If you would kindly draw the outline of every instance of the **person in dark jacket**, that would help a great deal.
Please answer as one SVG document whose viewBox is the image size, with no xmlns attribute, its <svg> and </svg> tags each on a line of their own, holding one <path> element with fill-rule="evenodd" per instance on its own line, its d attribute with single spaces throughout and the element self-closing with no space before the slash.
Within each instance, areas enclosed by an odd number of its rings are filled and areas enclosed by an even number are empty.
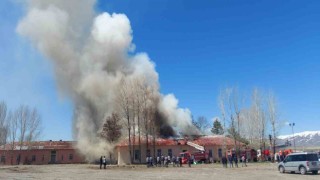
<svg viewBox="0 0 320 180">
<path fill-rule="evenodd" d="M 182 157 L 179 158 L 179 164 L 181 168 L 182 166 Z"/>
<path fill-rule="evenodd" d="M 173 167 L 175 167 L 176 163 L 176 157 L 174 156 L 173 155 L 172 160 Z"/>
<path fill-rule="evenodd" d="M 233 169 L 233 160 L 232 156 L 228 155 L 229 167 L 231 168 L 232 167 Z"/>
<path fill-rule="evenodd" d="M 227 159 L 224 155 L 222 158 L 222 163 L 224 168 L 227 168 Z"/>
<path fill-rule="evenodd" d="M 102 159 L 103 157 L 101 155 L 100 160 L 100 169 L 102 169 L 103 160 Z"/>
<path fill-rule="evenodd" d="M 193 157 L 188 157 L 188 165 L 190 168 L 193 160 L 192 159 L 192 158 Z"/>
<path fill-rule="evenodd" d="M 104 167 L 104 169 L 106 169 L 106 165 L 107 161 L 106 163 L 106 158 L 107 157 L 103 156 L 102 160 Z"/>
<path fill-rule="evenodd" d="M 235 164 L 235 167 L 239 168 L 238 167 L 238 159 L 236 154 L 233 159 Z"/>
</svg>

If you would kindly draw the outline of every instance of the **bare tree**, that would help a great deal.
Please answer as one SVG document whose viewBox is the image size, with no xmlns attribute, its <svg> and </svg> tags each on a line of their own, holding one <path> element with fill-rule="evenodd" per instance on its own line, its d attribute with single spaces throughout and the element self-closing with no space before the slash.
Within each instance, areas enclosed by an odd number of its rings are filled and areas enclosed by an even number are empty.
<svg viewBox="0 0 320 180">
<path fill-rule="evenodd" d="M 11 111 L 8 114 L 7 121 L 8 119 L 8 130 L 9 134 L 8 138 L 11 145 L 11 149 L 12 151 L 15 147 L 15 143 L 17 138 L 18 126 L 17 116 L 17 112 L 16 110 L 13 114 Z"/>
<path fill-rule="evenodd" d="M 135 149 L 136 139 L 136 131 L 137 127 L 136 123 L 137 115 L 136 109 L 137 103 L 136 99 L 137 100 L 135 95 L 137 88 L 135 87 L 134 80 L 133 81 L 129 81 L 128 84 L 130 88 L 129 94 L 130 112 L 132 119 L 131 117 L 132 133 L 132 152 L 133 154 L 132 159 L 132 163 L 134 160 Z"/>
<path fill-rule="evenodd" d="M 232 93 L 233 106 L 236 119 L 237 125 L 237 129 L 236 133 L 235 140 L 238 141 L 238 146 L 237 148 L 238 156 L 240 156 L 240 142 L 242 138 L 241 137 L 240 129 L 241 123 L 240 115 L 241 109 L 240 109 L 242 104 L 242 100 L 241 98 L 237 87 L 234 87 Z"/>
<path fill-rule="evenodd" d="M 32 108 L 34 109 L 29 113 L 30 115 L 27 122 L 27 127 L 26 142 L 29 142 L 29 144 L 37 139 L 40 135 L 42 131 L 41 124 L 41 117 L 36 108 Z"/>
<path fill-rule="evenodd" d="M 41 118 L 39 114 L 35 108 L 31 110 L 28 106 L 22 105 L 15 111 L 14 115 L 14 119 L 18 120 L 17 121 L 17 127 L 18 133 L 17 135 L 19 143 L 19 149 L 20 151 L 24 149 L 29 149 L 32 144 L 32 142 L 38 138 L 41 132 L 41 126 L 40 128 L 41 122 Z M 18 164 L 20 164 L 20 158 L 18 158 Z"/>
<path fill-rule="evenodd" d="M 156 150 L 156 137 L 159 130 L 156 125 L 157 117 L 159 117 L 159 113 L 157 110 L 157 106 L 159 102 L 159 96 L 157 96 L 157 92 L 154 86 L 150 86 L 149 89 L 149 100 L 150 102 L 148 110 L 149 117 L 150 123 L 150 131 L 152 135 L 153 139 L 153 153 L 155 156 Z"/>
<path fill-rule="evenodd" d="M 262 96 L 257 88 L 256 87 L 253 91 L 252 98 L 252 113 L 254 120 L 258 123 L 255 123 L 257 131 L 259 135 L 260 144 L 260 148 L 262 151 L 265 150 L 265 144 L 267 125 L 267 120 L 265 111 L 263 107 L 263 101 Z"/>
<path fill-rule="evenodd" d="M 16 111 L 13 113 L 10 111 L 8 114 L 7 120 L 8 124 L 8 137 L 10 145 L 10 149 L 13 150 L 15 149 L 15 143 L 17 139 L 18 127 L 18 121 L 17 117 L 18 117 L 17 111 Z M 11 151 L 11 164 L 13 164 L 13 151 Z"/>
<path fill-rule="evenodd" d="M 148 87 L 144 85 L 140 87 L 142 97 L 141 98 L 142 109 L 141 110 L 142 112 L 143 126 L 145 134 L 146 142 L 146 149 L 148 152 L 149 148 L 149 143 L 150 125 L 150 115 L 149 115 L 151 111 L 149 108 L 150 102 L 150 91 Z"/>
<path fill-rule="evenodd" d="M 221 113 L 222 120 L 223 124 L 223 128 L 225 131 L 223 133 L 224 137 L 223 146 L 223 150 L 224 150 L 223 154 L 225 154 L 227 149 L 226 148 L 226 129 L 227 113 L 226 108 L 227 110 L 228 102 L 227 104 L 229 97 L 230 99 L 230 89 L 226 88 L 228 89 L 220 90 L 220 93 L 218 97 L 218 103 Z"/>
<path fill-rule="evenodd" d="M 237 141 L 239 140 L 239 135 L 237 125 L 238 116 L 240 116 L 240 113 L 238 99 L 238 92 L 234 89 L 236 88 L 230 87 L 232 88 L 226 88 L 222 93 L 223 98 L 223 102 L 221 102 L 220 109 L 223 107 L 224 113 L 225 118 L 229 120 L 229 126 L 228 128 L 224 128 L 228 134 L 233 140 L 234 138 L 234 147 L 237 151 L 239 149 L 237 145 Z"/>
<path fill-rule="evenodd" d="M 16 115 L 17 115 L 18 125 L 19 134 L 18 136 L 19 144 L 19 148 L 21 151 L 23 147 L 23 143 L 24 143 L 26 139 L 26 135 L 28 128 L 28 123 L 30 116 L 30 111 L 28 106 L 21 105 L 17 110 Z"/>
<path fill-rule="evenodd" d="M 146 123 L 145 117 L 146 119 L 147 117 L 145 114 L 147 110 L 147 101 L 148 93 L 147 88 L 148 90 L 148 86 L 146 83 L 145 78 L 141 78 L 139 79 L 134 79 L 133 89 L 134 89 L 135 106 L 134 109 L 137 121 L 138 139 L 139 153 L 139 161 L 141 164 L 141 129 L 143 129 L 143 119 Z"/>
<path fill-rule="evenodd" d="M 275 154 L 275 152 L 276 140 L 281 126 L 279 125 L 281 124 L 279 120 L 279 115 L 277 106 L 277 102 L 275 96 L 270 92 L 267 98 L 268 109 L 269 121 L 271 126 L 272 136 L 272 142 L 271 146 L 273 147 L 273 154 Z"/>
<path fill-rule="evenodd" d="M 207 129 L 210 128 L 210 125 L 207 120 L 206 117 L 202 116 L 199 116 L 196 121 L 193 121 L 193 125 L 203 134 L 204 134 L 208 133 L 205 131 L 209 130 Z"/>
<path fill-rule="evenodd" d="M 1 102 L 0 103 L 0 146 L 6 144 L 8 135 L 8 131 L 7 116 L 7 106 L 5 102 L 3 101 Z"/>
<path fill-rule="evenodd" d="M 117 95 L 117 99 L 120 116 L 124 118 L 126 122 L 126 126 L 128 131 L 128 140 L 129 144 L 128 149 L 130 157 L 130 163 L 134 162 L 133 161 L 132 150 L 131 133 L 132 127 L 131 117 L 132 119 L 131 112 L 131 97 L 130 87 L 126 79 L 122 79 L 121 82 L 121 84 Z"/>
<path fill-rule="evenodd" d="M 137 109 L 139 109 L 139 118 L 137 119 L 141 119 L 140 126 L 141 126 L 140 131 L 142 130 L 144 132 L 146 141 L 146 150 L 149 151 L 149 136 L 152 135 L 153 139 L 153 145 L 155 144 L 155 136 L 157 131 L 155 128 L 156 112 L 158 100 L 158 97 L 156 93 L 156 86 L 152 84 L 148 84 L 145 80 L 144 78 L 138 81 L 138 84 L 139 88 L 138 93 L 140 94 L 138 98 L 139 100 L 139 106 L 137 103 Z M 155 152 L 155 146 L 152 147 L 154 147 L 154 154 Z M 151 154 L 146 154 L 149 155 Z"/>
</svg>

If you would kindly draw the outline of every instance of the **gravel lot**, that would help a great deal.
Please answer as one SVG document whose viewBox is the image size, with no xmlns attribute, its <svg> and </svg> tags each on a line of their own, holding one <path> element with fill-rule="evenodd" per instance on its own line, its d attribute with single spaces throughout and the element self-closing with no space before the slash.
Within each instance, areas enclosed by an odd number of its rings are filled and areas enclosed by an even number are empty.
<svg viewBox="0 0 320 180">
<path fill-rule="evenodd" d="M 108 166 L 106 170 L 100 170 L 97 165 L 80 164 L 74 165 L 41 165 L 37 166 L 33 165 L 17 166 L 0 166 L 0 179 L 8 180 L 13 179 L 52 179 L 56 180 L 75 179 L 105 179 L 110 180 L 115 179 L 119 180 L 140 179 L 146 179 L 150 180 L 159 179 L 165 180 L 170 179 L 181 179 L 188 180 L 186 179 L 194 180 L 223 179 L 227 180 L 231 179 L 244 180 L 260 180 L 267 179 L 265 180 L 276 179 L 286 180 L 305 179 L 315 179 L 319 180 L 320 175 L 312 175 L 288 174 L 280 174 L 276 168 L 276 164 L 264 163 L 257 163 L 253 164 L 248 164 L 248 167 L 231 168 L 225 169 L 218 164 L 202 165 L 194 165 L 190 168 L 186 166 L 180 168 L 176 167 L 162 168 L 147 168 L 144 166 L 128 166 L 122 167 L 112 166 Z"/>
</svg>

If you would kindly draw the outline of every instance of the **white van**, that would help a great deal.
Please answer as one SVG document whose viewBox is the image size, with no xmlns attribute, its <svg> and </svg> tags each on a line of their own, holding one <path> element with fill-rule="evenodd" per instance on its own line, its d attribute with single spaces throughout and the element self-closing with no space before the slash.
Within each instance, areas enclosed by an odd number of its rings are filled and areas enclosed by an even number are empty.
<svg viewBox="0 0 320 180">
<path fill-rule="evenodd" d="M 295 153 L 289 154 L 278 166 L 278 171 L 279 169 L 280 173 L 289 172 L 298 172 L 302 174 L 306 174 L 307 172 L 311 172 L 314 174 L 318 174 L 318 172 L 320 169 L 320 165 L 319 158 L 317 153 L 308 152 L 304 152 L 302 153 Z"/>
</svg>

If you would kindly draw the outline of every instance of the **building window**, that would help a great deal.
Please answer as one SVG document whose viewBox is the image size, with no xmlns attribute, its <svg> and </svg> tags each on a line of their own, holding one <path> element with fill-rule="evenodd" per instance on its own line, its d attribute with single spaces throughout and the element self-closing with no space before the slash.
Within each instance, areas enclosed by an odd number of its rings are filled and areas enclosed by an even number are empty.
<svg viewBox="0 0 320 180">
<path fill-rule="evenodd" d="M 34 155 L 32 155 L 32 160 L 33 162 L 36 161 L 36 156 Z"/>
<path fill-rule="evenodd" d="M 168 149 L 168 156 L 172 157 L 172 149 Z"/>
<path fill-rule="evenodd" d="M 134 159 L 136 160 L 140 160 L 140 150 L 135 150 L 134 153 Z"/>
<path fill-rule="evenodd" d="M 220 159 L 222 156 L 222 149 L 218 149 L 218 154 Z"/>
<path fill-rule="evenodd" d="M 69 154 L 69 160 L 73 160 L 73 154 Z"/>
<path fill-rule="evenodd" d="M 0 161 L 0 162 L 5 163 L 5 157 L 6 156 L 2 155 Z"/>
<path fill-rule="evenodd" d="M 159 156 L 160 158 L 161 154 L 161 149 L 157 149 L 157 156 Z"/>
<path fill-rule="evenodd" d="M 213 150 L 211 148 L 209 151 L 209 157 L 213 157 Z"/>
</svg>

